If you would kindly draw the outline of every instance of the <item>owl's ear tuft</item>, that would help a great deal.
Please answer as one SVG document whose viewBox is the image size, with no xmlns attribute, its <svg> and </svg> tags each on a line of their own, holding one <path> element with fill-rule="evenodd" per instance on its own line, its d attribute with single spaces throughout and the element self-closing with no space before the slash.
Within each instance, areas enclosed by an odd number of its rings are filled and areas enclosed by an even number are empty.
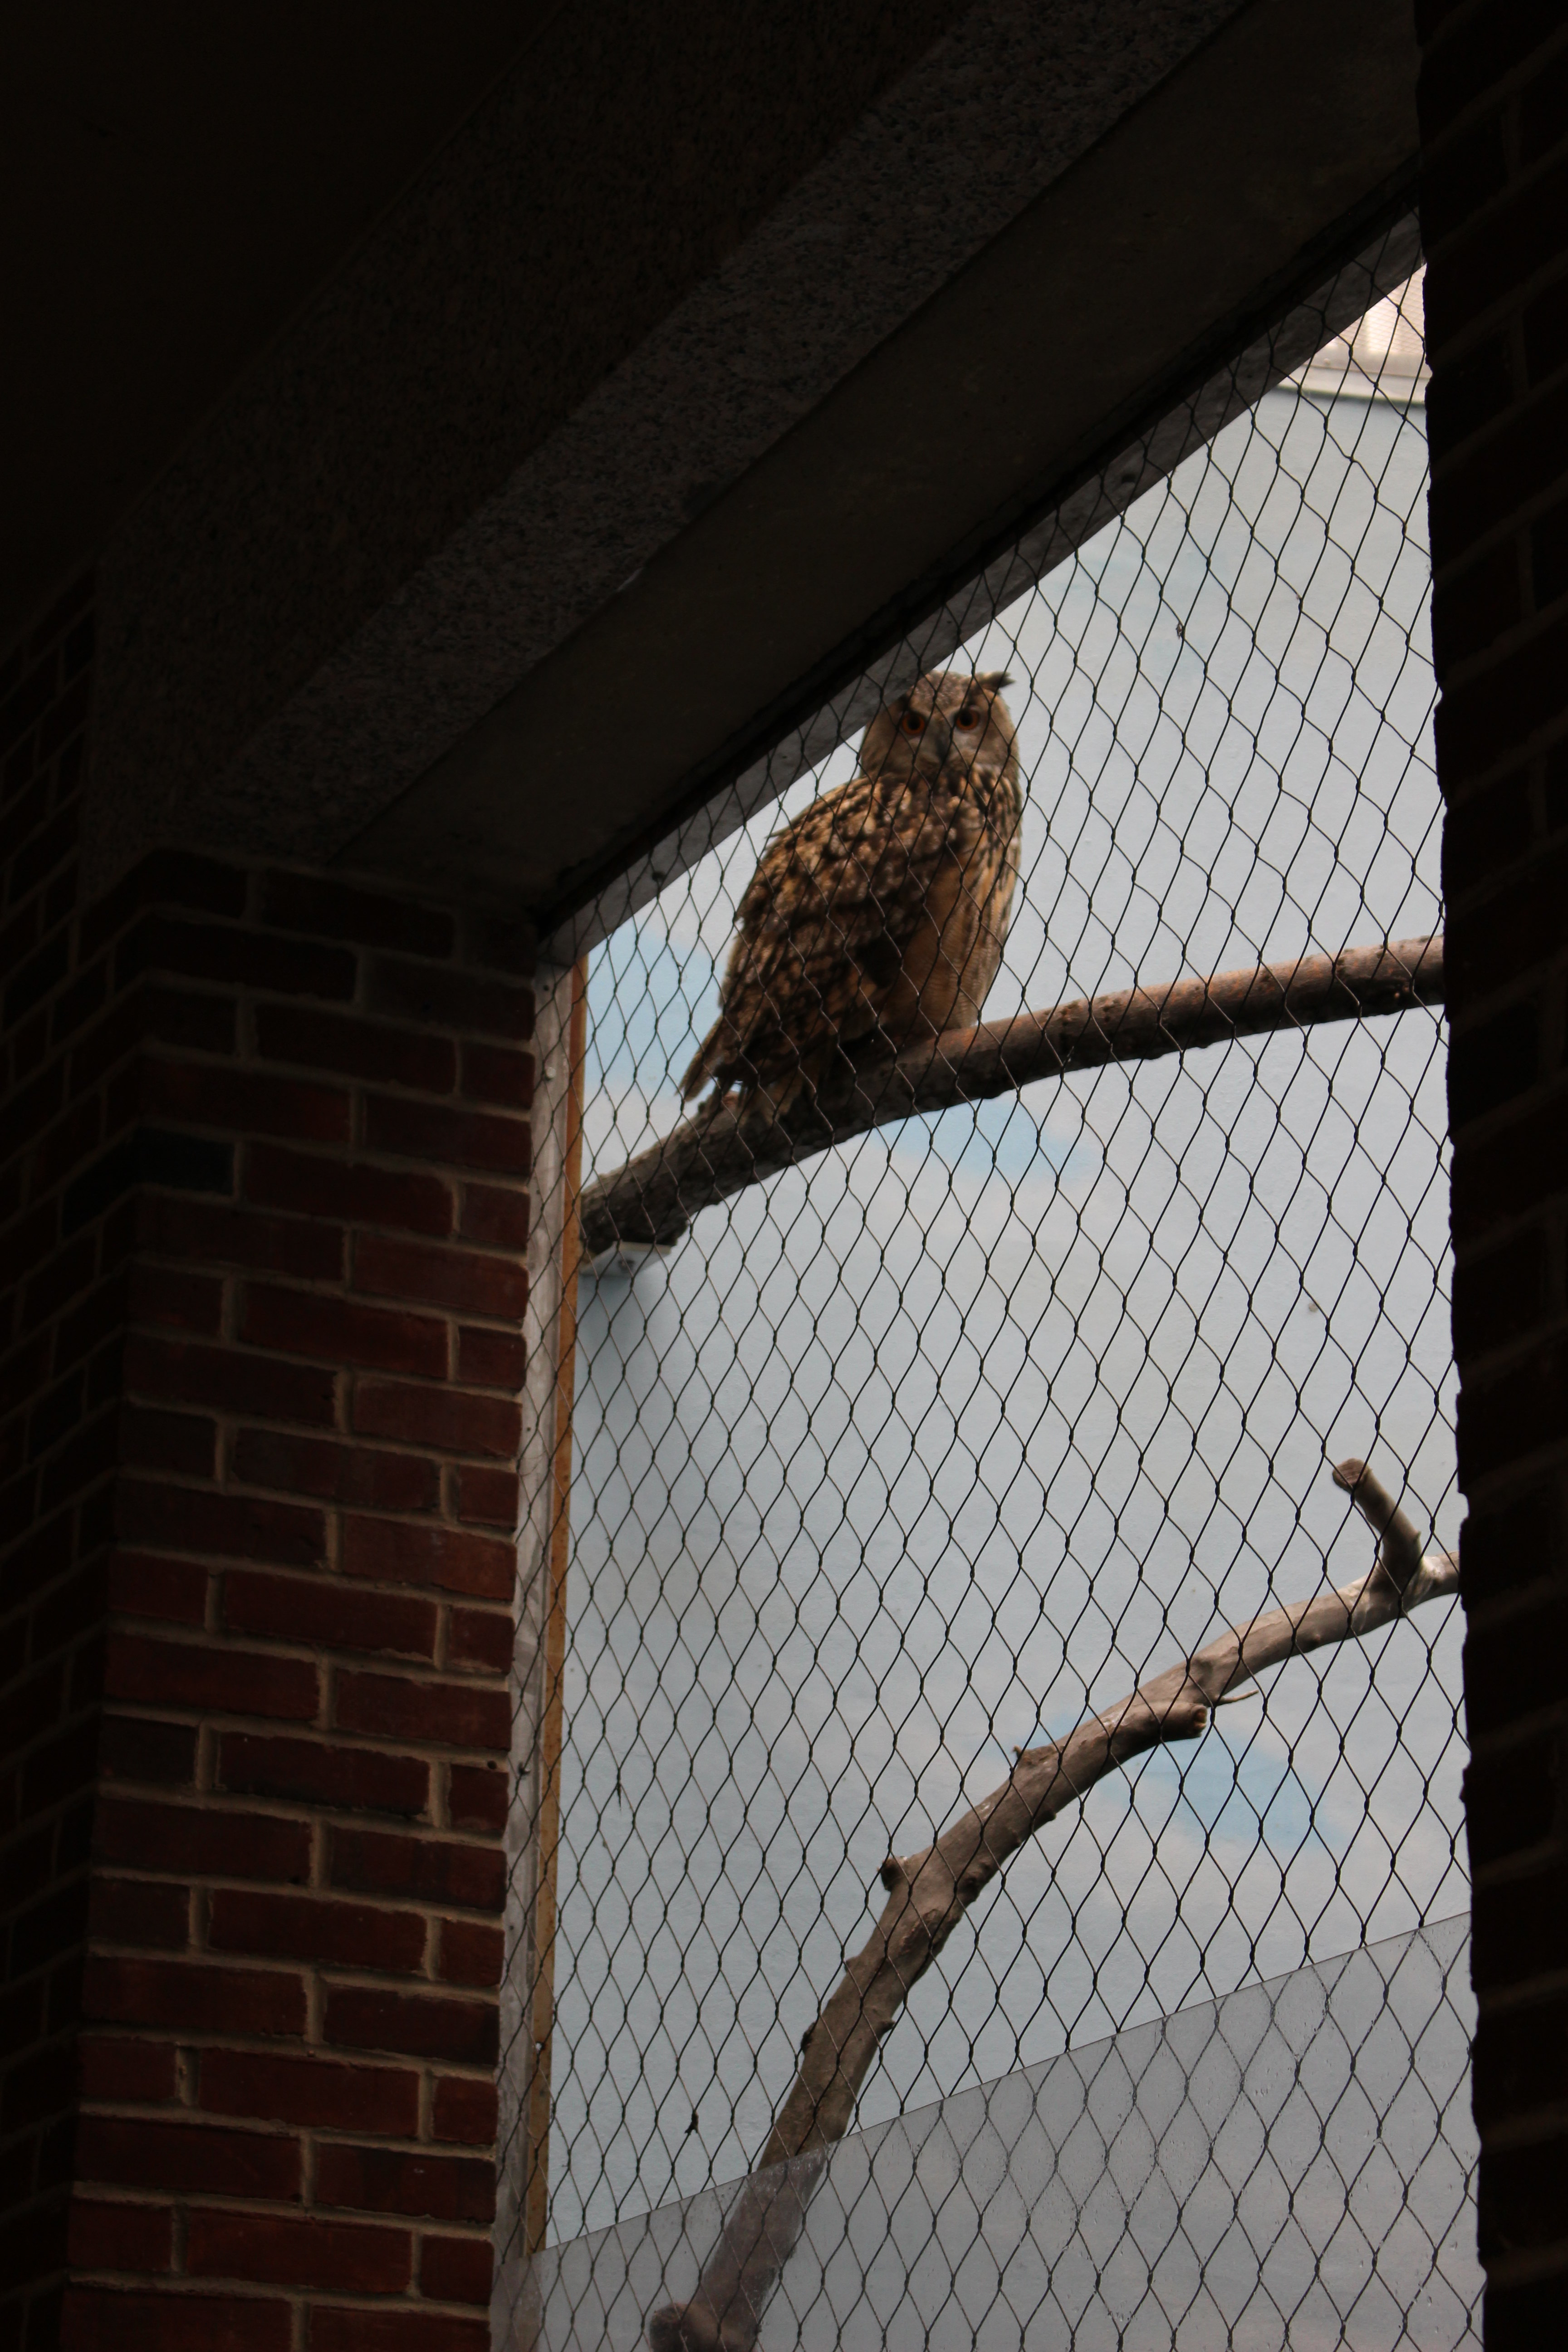
<svg viewBox="0 0 1568 2352">
<path fill-rule="evenodd" d="M 975 682 L 977 686 L 994 692 L 999 691 L 1014 683 L 1012 677 L 1005 671 L 976 674 Z"/>
</svg>

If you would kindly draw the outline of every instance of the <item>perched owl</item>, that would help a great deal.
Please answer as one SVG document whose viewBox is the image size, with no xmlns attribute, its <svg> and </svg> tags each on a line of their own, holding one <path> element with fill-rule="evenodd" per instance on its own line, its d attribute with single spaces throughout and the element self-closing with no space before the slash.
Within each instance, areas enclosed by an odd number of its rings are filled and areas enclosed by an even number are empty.
<svg viewBox="0 0 1568 2352">
<path fill-rule="evenodd" d="M 1022 804 L 1013 723 L 999 690 L 1011 681 L 1001 672 L 973 677 L 932 672 L 874 718 L 863 738 L 859 774 L 816 802 L 771 839 L 738 908 L 738 927 L 721 990 L 721 1014 L 682 1080 L 686 1100 L 713 1079 L 719 1097 L 737 1084 L 748 1099 L 764 1089 L 779 1108 L 823 1078 L 838 1051 L 879 1042 L 890 1052 L 953 1026 L 973 1024 L 999 966 L 1017 878 Z"/>
</svg>

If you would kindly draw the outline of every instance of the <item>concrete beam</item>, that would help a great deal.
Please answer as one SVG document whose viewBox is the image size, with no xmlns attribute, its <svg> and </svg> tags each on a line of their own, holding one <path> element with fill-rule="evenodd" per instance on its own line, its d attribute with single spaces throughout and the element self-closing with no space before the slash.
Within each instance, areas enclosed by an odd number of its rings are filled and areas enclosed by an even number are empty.
<svg viewBox="0 0 1568 2352">
<path fill-rule="evenodd" d="M 155 835 L 239 841 L 557 917 L 756 756 L 768 732 L 803 716 L 1125 432 L 1195 383 L 1403 184 L 1414 156 L 1414 41 L 1405 0 L 1205 0 L 1163 7 L 1091 0 L 1021 0 L 969 11 L 771 204 L 731 250 L 570 404 L 489 497 L 464 504 L 437 467 L 430 549 L 336 638 L 308 568 L 336 529 L 327 468 L 292 540 L 281 508 L 241 527 L 252 430 L 274 470 L 310 434 L 304 389 L 279 444 L 259 385 L 103 576 L 109 641 L 100 707 L 98 877 Z M 515 124 L 495 126 L 466 204 L 519 163 Z M 321 318 L 311 363 L 365 364 L 342 318 Z M 405 509 L 428 416 L 409 422 L 386 499 Z M 365 257 L 372 290 L 416 247 L 389 223 L 389 251 Z M 493 403 L 460 380 L 434 407 L 493 415 Z M 647 205 L 668 201 L 681 163 L 642 176 Z M 493 274 L 479 273 L 502 331 L 519 324 Z"/>
</svg>

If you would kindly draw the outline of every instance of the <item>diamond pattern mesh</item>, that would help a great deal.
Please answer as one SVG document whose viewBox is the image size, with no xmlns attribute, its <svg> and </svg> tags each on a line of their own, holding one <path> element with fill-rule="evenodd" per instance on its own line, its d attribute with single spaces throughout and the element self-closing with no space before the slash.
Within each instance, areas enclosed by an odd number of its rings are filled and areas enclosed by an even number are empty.
<svg viewBox="0 0 1568 2352">
<path fill-rule="evenodd" d="M 1366 1573 L 1373 1547 L 1326 1463 L 1364 1456 L 1443 1547 L 1456 1541 L 1441 1013 L 1419 1005 L 1089 1069 L 875 1127 L 700 1208 L 670 1247 L 604 1250 L 579 1283 L 561 1741 L 547 2144 L 521 2122 L 502 2158 L 554 2247 L 732 2179 L 756 2162 L 812 2023 L 879 1906 L 882 1858 L 922 1850 L 1028 1746 L 1065 1734 L 1231 1625 Z M 934 667 L 1009 672 L 1026 796 L 1021 884 L 986 1019 L 1109 992 L 1440 932 L 1418 279 L 1245 412 Z M 1192 1743 L 1157 1746 L 1070 1807 L 994 1879 L 911 1994 L 858 2097 L 859 2129 L 1463 1911 L 1459 1623 L 1443 1599 L 1418 1615 L 1285 1664 Z M 1379 2119 L 1419 2111 L 1434 2168 L 1377 2227 L 1400 2258 L 1389 2285 L 1325 2116 L 1269 2156 L 1285 2086 L 1247 2144 L 1255 2271 L 1240 2324 L 1200 2288 L 1172 2310 L 1161 2284 L 1173 2243 L 1211 2262 L 1216 2152 L 1153 2192 L 1109 2171 L 1081 2195 L 1111 2337 L 1050 2290 L 1014 2321 L 928 2340 L 1164 2343 L 1201 2305 L 1205 2343 L 1460 2343 L 1472 2318 L 1445 2266 L 1467 2228 L 1468 2157 L 1443 2153 L 1455 2085 L 1426 2086 L 1419 2032 L 1377 2093 Z M 604 1178 L 679 1125 L 679 1077 L 713 1017 L 737 902 L 775 825 L 857 770 L 854 735 L 592 951 L 587 992 L 584 1179 Z M 916 2163 L 883 2232 L 903 2277 L 939 2249 L 953 2277 L 986 2233 L 987 2198 L 960 2177 L 939 2196 Z M 1290 2167 L 1338 2203 L 1355 2259 L 1300 2267 Z M 788 2293 L 763 2322 L 764 2344 L 806 2340 Z M 1353 2048 L 1335 2098 L 1356 2097 Z"/>
</svg>

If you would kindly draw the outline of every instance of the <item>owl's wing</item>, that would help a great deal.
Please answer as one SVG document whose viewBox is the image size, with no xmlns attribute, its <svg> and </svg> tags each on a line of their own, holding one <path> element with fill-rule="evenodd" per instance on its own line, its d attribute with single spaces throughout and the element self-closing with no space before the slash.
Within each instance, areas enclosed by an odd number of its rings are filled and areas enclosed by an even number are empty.
<svg viewBox="0 0 1568 2352">
<path fill-rule="evenodd" d="M 723 1078 L 741 1068 L 764 1080 L 797 1067 L 803 1055 L 833 1039 L 850 1045 L 875 1030 L 880 1003 L 901 971 L 903 949 L 921 919 L 931 881 L 945 854 L 964 853 L 966 823 L 978 832 L 984 820 L 958 796 L 917 779 L 858 777 L 820 799 L 770 840 L 738 908 L 738 930 L 723 984 L 721 1017 L 687 1076 L 684 1093 L 695 1094 L 711 1075 Z"/>
</svg>

